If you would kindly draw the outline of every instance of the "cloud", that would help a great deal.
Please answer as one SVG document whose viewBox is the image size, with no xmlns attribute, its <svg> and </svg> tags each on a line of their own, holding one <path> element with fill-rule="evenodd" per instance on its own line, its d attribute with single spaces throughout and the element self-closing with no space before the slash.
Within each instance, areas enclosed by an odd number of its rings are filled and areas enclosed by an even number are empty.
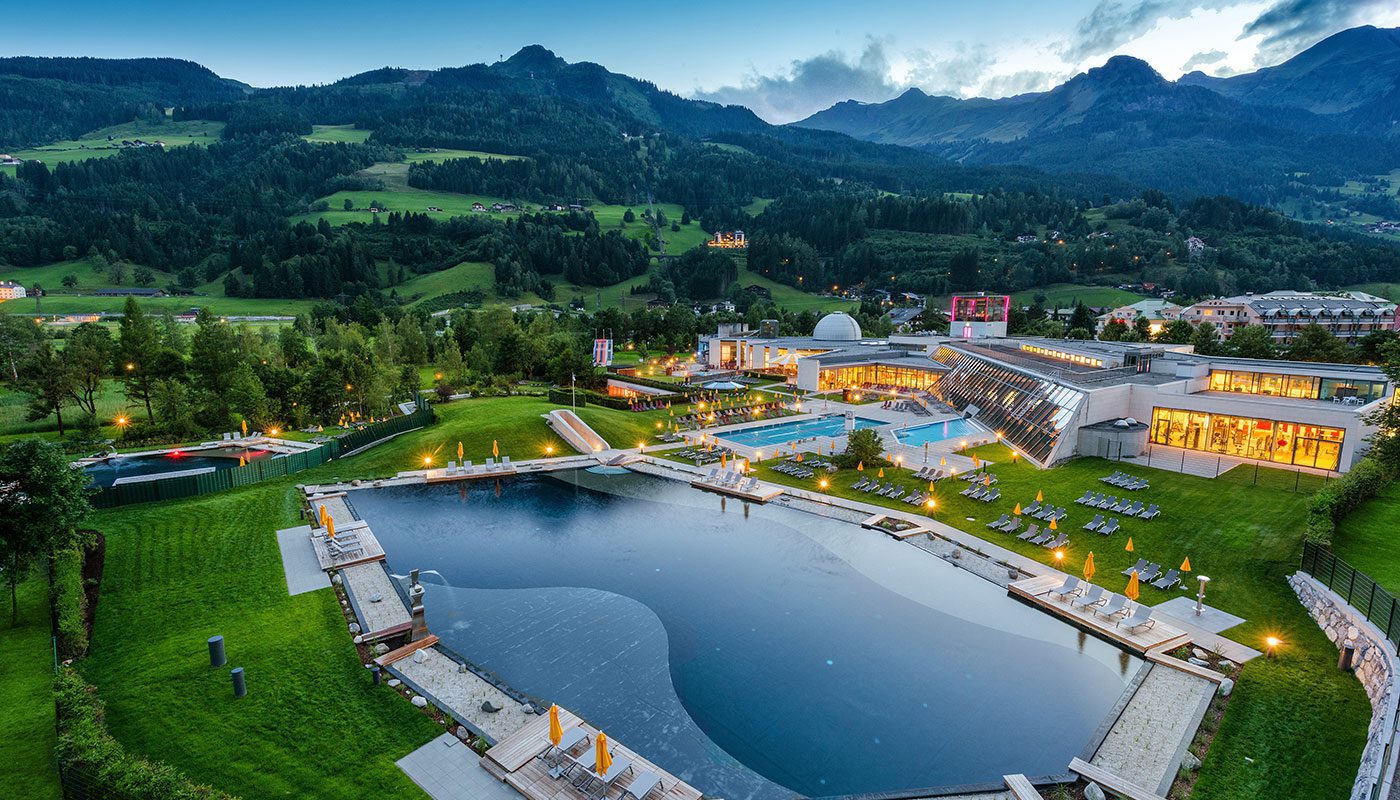
<svg viewBox="0 0 1400 800">
<path fill-rule="evenodd" d="M 1213 51 L 1200 52 L 1193 55 L 1182 65 L 1181 70 L 1184 73 L 1189 72 L 1208 65 L 1215 64 L 1226 59 L 1228 55 L 1225 51 L 1219 50 L 1211 50 Z"/>
<path fill-rule="evenodd" d="M 1375 12 L 1395 9 L 1395 0 L 1280 0 L 1260 14 L 1256 19 L 1246 25 L 1241 37 L 1262 36 L 1255 58 L 1255 64 L 1263 66 L 1277 63 L 1290 57 L 1329 35 L 1365 22 Z"/>
<path fill-rule="evenodd" d="M 1023 70 L 1008 74 L 991 76 L 982 82 L 978 94 L 985 97 L 1008 97 L 1031 92 L 1047 91 L 1067 79 L 1068 74 L 1034 70 Z"/>
<path fill-rule="evenodd" d="M 1136 2 L 1121 0 L 1102 0 L 1077 24 L 1074 38 L 1058 49 L 1060 56 L 1070 63 L 1077 63 L 1094 56 L 1109 54 L 1116 48 L 1149 32 L 1163 19 L 1183 19 L 1202 9 L 1213 9 L 1235 4 L 1238 0 L 1140 0 Z"/>
<path fill-rule="evenodd" d="M 959 42 L 948 54 L 933 54 L 926 50 L 915 51 L 908 56 L 908 72 L 902 79 L 902 84 L 917 86 L 929 94 L 964 97 L 969 88 L 975 87 L 983 81 L 987 73 L 996 63 L 996 59 L 985 46 L 968 46 Z"/>
<path fill-rule="evenodd" d="M 852 63 L 842 52 L 832 51 L 792 63 L 785 75 L 750 75 L 737 86 L 725 86 L 712 91 L 699 91 L 693 95 L 698 99 L 744 105 L 769 122 L 787 122 L 803 118 L 839 102 L 851 99 L 867 102 L 880 102 L 894 97 L 901 89 L 890 79 L 890 67 L 882 41 L 869 38 L 858 59 Z"/>
</svg>

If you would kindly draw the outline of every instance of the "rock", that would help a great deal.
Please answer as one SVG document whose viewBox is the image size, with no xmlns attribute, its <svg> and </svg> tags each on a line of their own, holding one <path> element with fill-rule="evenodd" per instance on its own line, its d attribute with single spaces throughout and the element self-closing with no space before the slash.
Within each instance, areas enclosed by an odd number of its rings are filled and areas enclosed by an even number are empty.
<svg viewBox="0 0 1400 800">
<path fill-rule="evenodd" d="M 355 487 L 359 487 L 361 484 L 361 480 L 359 479 L 355 479 L 351 481 L 351 485 Z"/>
<path fill-rule="evenodd" d="M 480 710 L 486 713 L 493 714 L 497 713 L 503 709 L 503 707 L 495 706 L 488 700 L 481 703 Z"/>
<path fill-rule="evenodd" d="M 414 696 L 411 701 L 414 706 L 420 708 L 424 708 L 428 705 L 428 701 L 423 696 Z"/>
<path fill-rule="evenodd" d="M 354 643 L 358 645 L 363 643 L 364 639 L 363 635 L 356 635 L 353 640 Z"/>
<path fill-rule="evenodd" d="M 1193 772 L 1199 769 L 1202 763 L 1200 759 L 1188 751 L 1183 757 L 1181 764 L 1181 768 Z"/>
<path fill-rule="evenodd" d="M 1222 697 L 1228 697 L 1232 693 L 1235 683 L 1232 679 L 1226 678 L 1221 681 L 1217 691 L 1218 695 Z"/>
<path fill-rule="evenodd" d="M 414 651 L 413 658 L 414 663 L 418 664 L 422 664 L 426 661 L 426 656 L 422 650 Z"/>
<path fill-rule="evenodd" d="M 1104 792 L 1095 782 L 1089 782 L 1085 788 L 1084 795 L 1086 800 L 1107 800 Z"/>
<path fill-rule="evenodd" d="M 1209 656 L 1207 652 L 1200 648 L 1196 647 L 1197 648 L 1192 648 L 1192 655 L 1196 658 L 1203 660 L 1207 660 Z"/>
<path fill-rule="evenodd" d="M 374 646 L 373 651 L 376 655 L 382 655 L 388 652 L 389 648 L 387 644 L 383 643 L 379 643 Z"/>
<path fill-rule="evenodd" d="M 466 674 L 470 671 L 465 663 L 459 663 L 457 666 L 457 672 L 460 674 Z"/>
<path fill-rule="evenodd" d="M 458 726 L 454 732 L 458 739 L 465 742 L 470 738 L 470 732 L 466 727 Z"/>
<path fill-rule="evenodd" d="M 369 595 L 369 602 L 374 603 L 378 603 L 382 601 L 383 597 L 381 593 L 376 592 Z"/>
<path fill-rule="evenodd" d="M 353 634 L 357 634 L 361 633 L 361 626 L 357 623 L 353 622 L 348 625 L 349 632 Z"/>
<path fill-rule="evenodd" d="M 398 678 L 394 678 L 387 681 L 387 685 L 391 688 L 396 688 L 402 685 L 402 683 Z"/>
<path fill-rule="evenodd" d="M 338 572 L 331 577 L 331 583 L 336 586 L 340 586 L 343 584 L 343 580 L 342 576 Z"/>
<path fill-rule="evenodd" d="M 1203 659 L 1192 656 L 1187 659 L 1188 663 L 1198 666 L 1203 667 L 1208 667 L 1210 666 L 1209 662 Z"/>
<path fill-rule="evenodd" d="M 1237 666 L 1235 663 L 1229 660 L 1221 660 L 1218 664 L 1218 668 L 1224 672 L 1229 672 L 1234 670 Z"/>
</svg>

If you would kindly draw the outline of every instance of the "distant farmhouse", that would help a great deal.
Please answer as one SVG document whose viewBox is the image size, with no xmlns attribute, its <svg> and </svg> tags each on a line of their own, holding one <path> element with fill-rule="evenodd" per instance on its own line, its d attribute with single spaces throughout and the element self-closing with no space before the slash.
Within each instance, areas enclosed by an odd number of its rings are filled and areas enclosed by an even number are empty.
<svg viewBox="0 0 1400 800">
<path fill-rule="evenodd" d="M 710 248 L 725 249 L 746 249 L 747 245 L 746 234 L 741 230 L 736 230 L 732 231 L 717 231 L 714 236 L 707 244 Z"/>
<path fill-rule="evenodd" d="M 27 295 L 25 288 L 20 283 L 8 281 L 0 281 L 0 301 L 25 298 Z"/>
<path fill-rule="evenodd" d="M 23 160 L 8 154 L 0 154 L 0 166 L 16 166 L 22 164 Z"/>
</svg>

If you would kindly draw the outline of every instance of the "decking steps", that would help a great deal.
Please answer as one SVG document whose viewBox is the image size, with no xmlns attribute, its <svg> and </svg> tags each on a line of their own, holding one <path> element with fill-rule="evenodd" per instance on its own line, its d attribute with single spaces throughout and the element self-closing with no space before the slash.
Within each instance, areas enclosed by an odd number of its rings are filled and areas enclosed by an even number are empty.
<svg viewBox="0 0 1400 800">
<path fill-rule="evenodd" d="M 1079 775 L 1086 780 L 1094 782 L 1111 794 L 1130 800 L 1167 800 L 1162 796 L 1099 767 L 1094 766 L 1076 757 L 1070 763 L 1069 770 Z"/>
</svg>

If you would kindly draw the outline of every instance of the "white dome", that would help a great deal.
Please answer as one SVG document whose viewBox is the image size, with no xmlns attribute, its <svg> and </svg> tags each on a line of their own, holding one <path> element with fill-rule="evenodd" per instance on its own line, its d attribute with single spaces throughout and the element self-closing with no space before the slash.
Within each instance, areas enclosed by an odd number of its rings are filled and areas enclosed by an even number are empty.
<svg viewBox="0 0 1400 800">
<path fill-rule="evenodd" d="M 862 332 L 859 323 L 846 313 L 842 312 L 833 312 L 822 317 L 815 326 L 813 338 L 818 340 L 829 341 L 856 341 L 861 338 Z"/>
</svg>

